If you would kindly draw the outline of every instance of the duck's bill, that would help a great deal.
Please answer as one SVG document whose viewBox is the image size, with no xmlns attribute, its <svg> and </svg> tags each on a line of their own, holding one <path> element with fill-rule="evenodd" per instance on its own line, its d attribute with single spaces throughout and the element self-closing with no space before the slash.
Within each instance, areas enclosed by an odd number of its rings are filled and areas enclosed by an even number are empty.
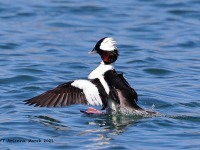
<svg viewBox="0 0 200 150">
<path fill-rule="evenodd" d="M 90 54 L 96 54 L 97 52 L 97 50 L 95 49 L 92 50 L 87 53 Z"/>
</svg>

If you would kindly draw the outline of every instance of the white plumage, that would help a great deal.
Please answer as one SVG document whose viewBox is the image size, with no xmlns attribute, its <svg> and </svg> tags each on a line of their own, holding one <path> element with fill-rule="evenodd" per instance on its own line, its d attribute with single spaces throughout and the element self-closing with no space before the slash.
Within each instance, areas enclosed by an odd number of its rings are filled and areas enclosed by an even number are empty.
<svg viewBox="0 0 200 150">
<path fill-rule="evenodd" d="M 105 51 L 112 51 L 116 49 L 117 49 L 116 44 L 117 44 L 115 40 L 113 38 L 107 37 L 109 38 L 105 38 L 100 45 L 100 49 L 104 50 Z"/>
<path fill-rule="evenodd" d="M 103 86 L 107 94 L 109 94 L 110 89 L 109 89 L 108 85 L 105 80 L 104 77 L 104 73 L 109 70 L 113 70 L 114 68 L 114 64 L 111 64 L 107 65 L 103 63 L 105 62 L 101 62 L 99 66 L 89 74 L 88 79 L 94 79 L 98 78 Z"/>
<path fill-rule="evenodd" d="M 102 61 L 98 67 L 89 74 L 88 79 L 93 79 L 98 78 L 104 75 L 105 72 L 109 70 L 113 70 L 114 68 L 114 64 L 111 64 L 107 65 Z"/>
<path fill-rule="evenodd" d="M 98 89 L 96 86 L 89 81 L 87 80 L 83 80 L 79 79 L 81 80 L 75 80 L 75 81 L 71 83 L 71 85 L 80 89 L 82 89 L 86 97 L 86 99 L 88 102 L 88 104 L 95 105 L 100 106 L 98 105 L 102 106 L 102 101 L 99 94 Z"/>
</svg>

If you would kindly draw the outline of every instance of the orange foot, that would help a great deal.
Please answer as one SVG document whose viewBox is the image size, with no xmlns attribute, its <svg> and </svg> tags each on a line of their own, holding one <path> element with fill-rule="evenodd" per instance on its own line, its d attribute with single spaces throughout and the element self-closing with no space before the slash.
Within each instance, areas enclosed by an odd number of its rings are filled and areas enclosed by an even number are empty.
<svg viewBox="0 0 200 150">
<path fill-rule="evenodd" d="M 105 114 L 105 113 L 101 111 L 91 107 L 89 107 L 86 111 L 82 110 L 79 111 L 86 114 Z"/>
</svg>

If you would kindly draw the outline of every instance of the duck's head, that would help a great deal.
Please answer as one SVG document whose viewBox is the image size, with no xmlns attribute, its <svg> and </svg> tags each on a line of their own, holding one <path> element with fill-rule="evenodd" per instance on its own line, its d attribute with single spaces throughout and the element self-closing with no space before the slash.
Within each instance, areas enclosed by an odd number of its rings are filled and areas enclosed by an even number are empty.
<svg viewBox="0 0 200 150">
<path fill-rule="evenodd" d="M 118 55 L 118 50 L 116 46 L 116 42 L 113 38 L 109 37 L 105 37 L 101 39 L 96 43 L 96 44 L 93 50 L 88 53 L 94 54 L 92 53 L 98 53 L 101 57 L 104 63 L 106 64 L 110 64 L 116 61 L 118 57 L 119 53 Z"/>
</svg>

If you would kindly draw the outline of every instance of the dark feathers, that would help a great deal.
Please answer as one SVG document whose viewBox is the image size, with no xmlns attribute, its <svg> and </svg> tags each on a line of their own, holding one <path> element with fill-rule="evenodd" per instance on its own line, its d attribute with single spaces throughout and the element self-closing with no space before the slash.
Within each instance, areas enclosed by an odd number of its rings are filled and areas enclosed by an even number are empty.
<svg viewBox="0 0 200 150">
<path fill-rule="evenodd" d="M 108 70 L 104 75 L 104 77 L 109 86 L 110 90 L 109 96 L 116 102 L 120 104 L 121 106 L 124 105 L 126 107 L 131 107 L 137 109 L 141 109 L 136 103 L 136 102 L 138 99 L 138 98 L 137 94 L 134 89 L 130 87 L 130 86 L 123 76 L 122 74 L 116 74 L 118 73 L 114 70 Z"/>
<path fill-rule="evenodd" d="M 62 84 L 57 87 L 54 89 L 48 91 L 42 94 L 27 100 L 25 100 L 26 104 L 38 106 L 43 107 L 50 107 L 67 106 L 73 104 L 87 104 L 87 102 L 85 96 L 83 92 L 83 90 L 77 88 L 72 86 L 71 85 L 72 82 L 68 82 L 63 84 Z"/>
</svg>

